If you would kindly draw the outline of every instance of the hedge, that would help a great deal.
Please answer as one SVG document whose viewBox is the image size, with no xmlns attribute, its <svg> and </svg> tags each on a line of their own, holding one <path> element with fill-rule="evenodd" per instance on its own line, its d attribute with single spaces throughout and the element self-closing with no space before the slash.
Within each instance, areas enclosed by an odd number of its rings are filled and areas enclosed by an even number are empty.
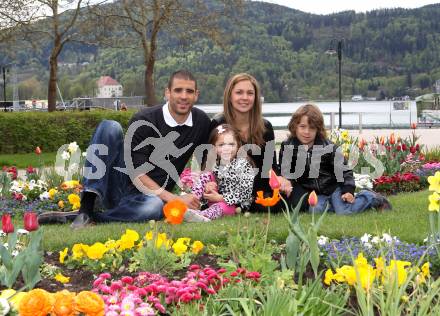
<svg viewBox="0 0 440 316">
<path fill-rule="evenodd" d="M 61 145 L 76 141 L 82 150 L 86 149 L 88 145 L 93 132 L 101 120 L 105 119 L 116 120 L 126 129 L 133 112 L 119 112 L 94 110 L 96 111 L 68 112 L 56 112 L 50 113 L 44 112 L 0 113 L 0 136 L 2 140 L 0 143 L 0 154 L 28 153 L 33 151 L 37 145 L 44 151 L 49 152 L 56 152 Z"/>
</svg>

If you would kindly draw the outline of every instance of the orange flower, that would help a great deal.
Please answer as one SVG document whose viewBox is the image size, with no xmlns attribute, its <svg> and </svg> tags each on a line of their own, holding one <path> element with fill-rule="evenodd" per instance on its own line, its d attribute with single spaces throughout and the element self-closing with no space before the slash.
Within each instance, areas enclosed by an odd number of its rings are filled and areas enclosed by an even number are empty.
<svg viewBox="0 0 440 316">
<path fill-rule="evenodd" d="M 362 150 L 363 150 L 364 146 L 368 143 L 362 138 L 361 138 L 358 144 L 359 149 Z"/>
<path fill-rule="evenodd" d="M 279 189 L 275 189 L 274 188 L 272 197 L 264 198 L 263 191 L 258 191 L 257 193 L 257 197 L 255 201 L 256 203 L 266 207 L 268 207 L 276 205 L 279 201 L 281 197 L 280 197 L 279 193 Z"/>
<path fill-rule="evenodd" d="M 89 291 L 82 291 L 76 296 L 74 300 L 76 305 L 75 309 L 79 312 L 83 313 L 87 316 L 104 316 L 104 311 L 105 305 L 103 300 L 99 294 Z"/>
<path fill-rule="evenodd" d="M 411 129 L 416 129 L 417 127 L 417 123 L 411 123 Z"/>
<path fill-rule="evenodd" d="M 164 205 L 163 210 L 166 221 L 170 223 L 171 224 L 181 224 L 183 220 L 184 215 L 187 209 L 187 208 L 186 204 L 181 201 L 182 200 L 174 200 L 170 201 Z"/>
<path fill-rule="evenodd" d="M 70 292 L 66 290 L 65 290 L 57 292 L 54 296 L 55 296 L 55 301 L 53 309 L 53 314 L 56 316 L 72 316 L 77 315 L 77 311 L 75 309 L 75 293 Z"/>
<path fill-rule="evenodd" d="M 395 137 L 394 133 L 391 133 L 390 137 L 389 142 L 391 145 L 395 144 Z"/>
<path fill-rule="evenodd" d="M 312 207 L 316 206 L 318 202 L 318 199 L 317 195 L 315 191 L 312 191 L 309 196 L 308 200 L 308 204 Z"/>
<path fill-rule="evenodd" d="M 269 172 L 269 178 L 270 176 L 269 183 L 269 184 L 272 190 L 279 189 L 281 185 L 279 181 L 275 172 L 271 169 Z"/>
<path fill-rule="evenodd" d="M 384 136 L 381 136 L 379 140 L 380 144 L 383 145 L 384 145 L 385 141 L 385 140 Z"/>
<path fill-rule="evenodd" d="M 39 146 L 38 145 L 35 149 L 35 153 L 38 155 L 40 155 L 42 151 L 41 150 Z"/>
<path fill-rule="evenodd" d="M 42 289 L 34 289 L 29 292 L 24 296 L 20 302 L 18 310 L 21 316 L 47 316 L 48 313 L 52 311 L 52 307 L 53 305 L 54 299 L 51 294 L 46 291 Z"/>
</svg>

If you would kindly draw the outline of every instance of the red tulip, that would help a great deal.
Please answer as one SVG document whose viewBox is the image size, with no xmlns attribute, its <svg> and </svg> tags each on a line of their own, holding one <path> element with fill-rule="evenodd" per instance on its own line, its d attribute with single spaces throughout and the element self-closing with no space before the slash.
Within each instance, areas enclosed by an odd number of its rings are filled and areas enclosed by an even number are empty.
<svg viewBox="0 0 440 316">
<path fill-rule="evenodd" d="M 14 232 L 14 227 L 12 222 L 11 215 L 8 213 L 4 213 L 2 216 L 2 231 L 7 234 Z"/>
<path fill-rule="evenodd" d="M 38 215 L 34 212 L 25 212 L 24 217 L 24 228 L 28 231 L 34 231 L 38 229 L 39 227 L 37 216 Z"/>
<path fill-rule="evenodd" d="M 279 189 L 281 185 L 279 181 L 275 172 L 271 169 L 269 172 L 269 178 L 270 176 L 269 183 L 269 184 L 272 190 Z"/>
<path fill-rule="evenodd" d="M 308 204 L 312 207 L 316 206 L 318 203 L 318 199 L 317 195 L 315 191 L 312 191 L 309 196 L 308 200 Z"/>
<path fill-rule="evenodd" d="M 35 153 L 38 155 L 40 155 L 42 151 L 41 150 L 39 146 L 38 145 L 35 149 Z"/>
<path fill-rule="evenodd" d="M 35 173 L 35 169 L 30 165 L 26 168 L 26 172 L 29 174 L 31 174 Z"/>
<path fill-rule="evenodd" d="M 412 123 L 411 125 L 411 129 L 416 129 L 417 127 L 417 123 Z"/>
<path fill-rule="evenodd" d="M 410 146 L 410 153 L 414 154 L 416 152 L 416 148 L 414 146 Z"/>
</svg>

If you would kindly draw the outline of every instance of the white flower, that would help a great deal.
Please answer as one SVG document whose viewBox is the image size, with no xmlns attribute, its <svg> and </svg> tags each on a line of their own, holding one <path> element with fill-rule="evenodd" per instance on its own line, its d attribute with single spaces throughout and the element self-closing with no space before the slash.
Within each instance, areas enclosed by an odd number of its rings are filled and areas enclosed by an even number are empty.
<svg viewBox="0 0 440 316">
<path fill-rule="evenodd" d="M 426 243 L 428 242 L 429 238 L 428 237 L 424 239 L 423 242 Z"/>
<path fill-rule="evenodd" d="M 371 249 L 373 247 L 371 243 L 367 242 L 366 242 L 362 245 L 367 249 Z"/>
<path fill-rule="evenodd" d="M 87 156 L 87 152 L 85 150 L 82 154 L 83 157 L 86 157 Z"/>
<path fill-rule="evenodd" d="M 371 235 L 366 233 L 359 239 L 364 243 L 368 243 L 371 236 Z"/>
<path fill-rule="evenodd" d="M 77 141 L 70 143 L 68 146 L 68 151 L 72 154 L 77 151 L 79 147 L 76 142 Z"/>
<path fill-rule="evenodd" d="M 393 239 L 389 234 L 385 233 L 383 233 L 382 237 L 382 241 L 384 241 L 389 244 L 390 243 L 394 240 Z"/>
<path fill-rule="evenodd" d="M 328 237 L 322 235 L 318 237 L 318 241 L 317 242 L 319 246 L 323 246 L 328 243 L 329 239 Z"/>
<path fill-rule="evenodd" d="M 49 193 L 50 192 L 46 191 L 44 192 L 39 195 L 39 199 L 42 201 L 44 200 L 48 200 L 49 198 Z"/>
<path fill-rule="evenodd" d="M 63 151 L 62 155 L 61 153 L 61 157 L 63 160 L 67 160 L 71 157 L 70 156 L 69 152 Z"/>
<path fill-rule="evenodd" d="M 378 236 L 374 236 L 371 240 L 372 243 L 377 244 L 380 242 L 380 238 Z"/>
<path fill-rule="evenodd" d="M 24 229 L 18 229 L 17 232 L 17 234 L 21 235 L 25 235 L 29 234 L 29 231 L 28 231 Z"/>
<path fill-rule="evenodd" d="M 75 172 L 79 167 L 80 166 L 76 163 L 71 163 L 73 164 L 69 165 L 68 169 L 70 170 L 68 171 Z"/>
<path fill-rule="evenodd" d="M 4 316 L 8 314 L 10 310 L 10 306 L 9 303 L 6 298 L 0 298 L 0 316 Z"/>
<path fill-rule="evenodd" d="M 18 255 L 19 253 L 19 251 L 15 250 L 14 250 L 11 255 L 14 257 Z"/>
</svg>

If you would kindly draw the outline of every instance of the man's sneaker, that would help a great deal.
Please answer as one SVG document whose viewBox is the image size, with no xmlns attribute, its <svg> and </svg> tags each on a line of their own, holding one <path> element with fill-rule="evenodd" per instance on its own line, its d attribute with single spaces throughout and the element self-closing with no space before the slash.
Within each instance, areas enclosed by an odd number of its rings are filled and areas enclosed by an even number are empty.
<svg viewBox="0 0 440 316">
<path fill-rule="evenodd" d="M 392 206 L 388 199 L 386 197 L 381 194 L 376 192 L 376 197 L 378 201 L 378 204 L 376 208 L 380 211 L 391 210 L 392 210 Z"/>
<path fill-rule="evenodd" d="M 210 222 L 210 219 L 205 217 L 198 212 L 198 211 L 190 209 L 187 209 L 187 210 L 184 215 L 184 221 L 187 222 Z"/>
<path fill-rule="evenodd" d="M 90 217 L 90 216 L 85 213 L 80 213 L 75 219 L 70 226 L 73 229 L 79 229 L 93 225 L 95 225 Z"/>
<path fill-rule="evenodd" d="M 66 212 L 56 211 L 52 211 L 50 212 L 46 212 L 39 214 L 37 218 L 40 225 L 43 224 L 64 224 L 70 221 L 73 221 L 79 213 L 78 211 Z"/>
</svg>

